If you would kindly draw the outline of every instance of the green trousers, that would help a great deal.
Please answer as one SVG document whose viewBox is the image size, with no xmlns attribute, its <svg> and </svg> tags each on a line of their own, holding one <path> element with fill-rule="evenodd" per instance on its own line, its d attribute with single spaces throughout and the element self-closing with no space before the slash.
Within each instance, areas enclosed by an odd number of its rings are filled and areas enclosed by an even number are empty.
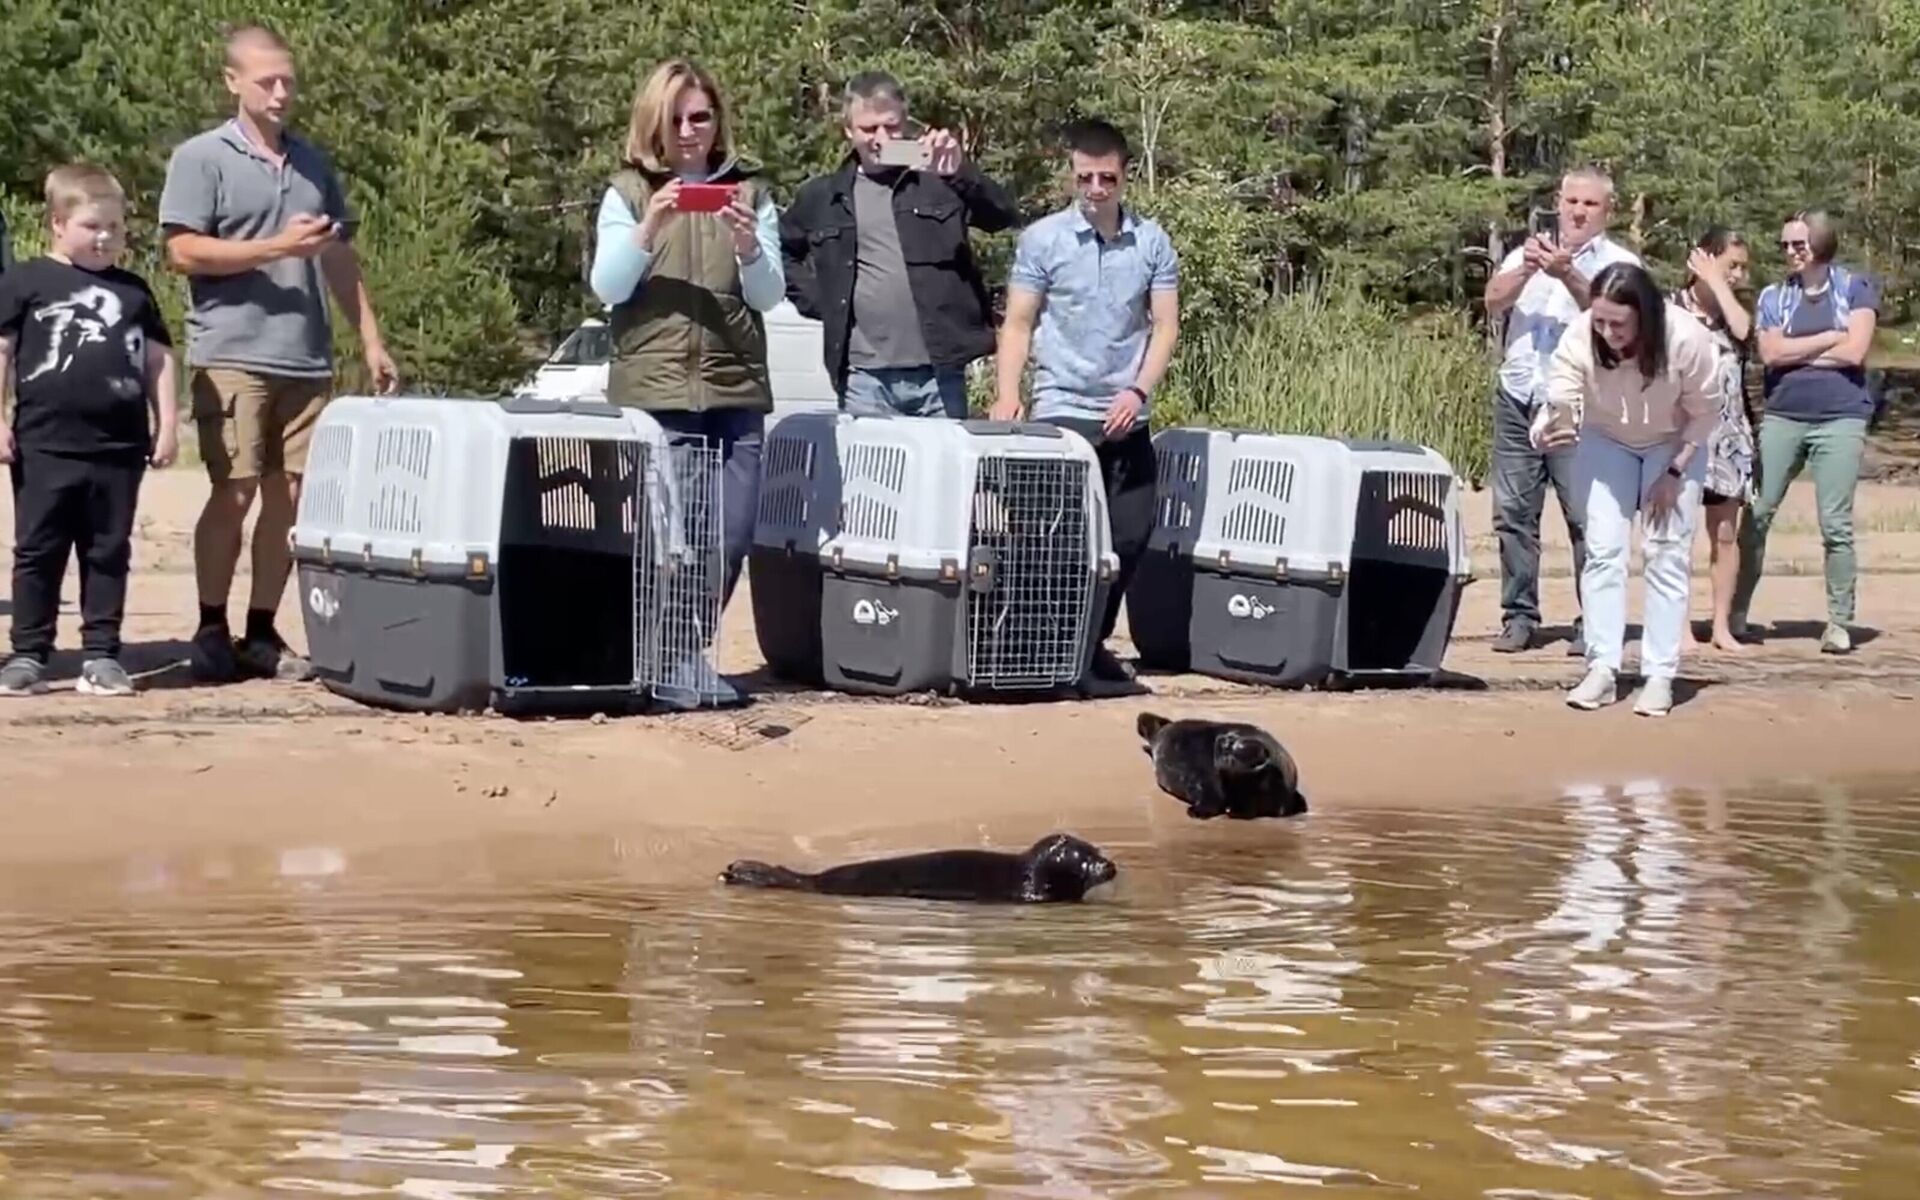
<svg viewBox="0 0 1920 1200">
<path fill-rule="evenodd" d="M 1855 418 L 1803 421 L 1767 414 L 1758 429 L 1756 450 L 1757 498 L 1745 513 L 1739 534 L 1740 565 L 1732 608 L 1736 620 L 1744 620 L 1762 574 L 1765 546 L 1772 521 L 1793 480 L 1806 468 L 1814 482 L 1823 552 L 1829 622 L 1846 625 L 1855 618 L 1856 576 L 1853 506 L 1866 438 L 1867 420 Z"/>
</svg>

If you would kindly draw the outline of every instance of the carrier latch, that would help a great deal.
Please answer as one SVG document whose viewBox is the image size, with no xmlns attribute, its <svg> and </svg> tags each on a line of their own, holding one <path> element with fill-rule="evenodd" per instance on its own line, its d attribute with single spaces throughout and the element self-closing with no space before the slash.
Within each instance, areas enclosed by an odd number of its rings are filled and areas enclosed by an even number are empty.
<svg viewBox="0 0 1920 1200">
<path fill-rule="evenodd" d="M 990 548 L 975 546 L 969 551 L 969 578 L 968 585 L 971 591 L 984 594 L 992 590 L 994 580 L 995 556 Z"/>
</svg>

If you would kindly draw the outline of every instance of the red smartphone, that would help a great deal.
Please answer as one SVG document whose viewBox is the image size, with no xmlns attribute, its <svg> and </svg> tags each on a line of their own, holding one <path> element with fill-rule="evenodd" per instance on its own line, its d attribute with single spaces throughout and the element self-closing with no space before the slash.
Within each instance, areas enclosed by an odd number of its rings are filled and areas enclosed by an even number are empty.
<svg viewBox="0 0 1920 1200">
<path fill-rule="evenodd" d="M 682 182 L 676 197 L 675 207 L 678 211 L 712 213 L 717 212 L 732 203 L 738 188 L 737 183 L 719 184 Z"/>
</svg>

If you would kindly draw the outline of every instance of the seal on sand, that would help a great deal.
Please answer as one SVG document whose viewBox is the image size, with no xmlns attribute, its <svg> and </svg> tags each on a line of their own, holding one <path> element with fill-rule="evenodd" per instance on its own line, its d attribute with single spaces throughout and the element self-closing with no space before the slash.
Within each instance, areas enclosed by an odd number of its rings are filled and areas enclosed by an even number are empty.
<svg viewBox="0 0 1920 1200">
<path fill-rule="evenodd" d="M 1252 724 L 1191 719 L 1171 720 L 1145 712 L 1137 719 L 1137 729 L 1154 764 L 1157 785 L 1165 792 L 1187 804 L 1190 817 L 1206 820 L 1223 814 L 1235 819 L 1296 816 L 1307 811 L 1307 802 L 1298 789 L 1298 769 L 1289 753 L 1272 735 Z"/>
<path fill-rule="evenodd" d="M 1097 847 L 1070 835 L 1054 832 L 1019 854 L 980 850 L 946 850 L 844 864 L 813 875 L 750 860 L 734 861 L 720 876 L 726 884 L 807 891 L 831 895 L 907 897 L 936 900 L 1027 903 L 1080 901 L 1088 890 L 1117 876 L 1117 867 Z"/>
</svg>

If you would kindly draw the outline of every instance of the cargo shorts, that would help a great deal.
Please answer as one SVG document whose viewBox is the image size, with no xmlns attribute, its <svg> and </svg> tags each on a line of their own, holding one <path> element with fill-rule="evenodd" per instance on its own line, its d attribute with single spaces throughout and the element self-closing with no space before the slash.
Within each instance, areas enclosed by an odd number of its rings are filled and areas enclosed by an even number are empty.
<svg viewBox="0 0 1920 1200">
<path fill-rule="evenodd" d="M 257 479 L 272 474 L 304 475 L 314 425 L 331 397 L 331 378 L 286 376 L 229 368 L 194 368 L 190 383 L 193 418 L 198 432 L 201 455 L 211 480 L 217 484 L 234 479 Z"/>
</svg>

